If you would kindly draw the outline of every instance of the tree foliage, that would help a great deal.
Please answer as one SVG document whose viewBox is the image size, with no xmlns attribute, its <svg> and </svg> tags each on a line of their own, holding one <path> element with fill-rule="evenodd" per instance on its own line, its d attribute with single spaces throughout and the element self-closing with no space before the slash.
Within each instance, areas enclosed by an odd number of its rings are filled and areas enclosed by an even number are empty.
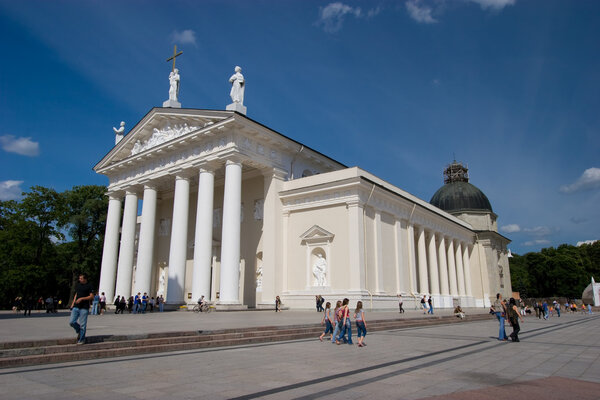
<svg viewBox="0 0 600 400">
<path fill-rule="evenodd" d="M 522 256 L 515 254 L 510 260 L 511 279 L 513 290 L 520 292 L 521 297 L 557 297 L 580 298 L 583 291 L 590 282 L 592 277 L 600 280 L 600 240 L 592 244 L 585 244 L 577 247 L 565 244 L 561 245 L 556 248 L 546 248 L 538 252 L 528 253 Z"/>
<path fill-rule="evenodd" d="M 80 272 L 87 273 L 91 282 L 98 282 L 104 231 L 106 219 L 107 199 L 104 195 L 106 188 L 102 186 L 77 186 L 69 190 L 59 193 L 52 189 L 34 186 L 29 192 L 25 192 L 21 201 L 0 201 L 0 306 L 8 307 L 16 297 L 38 297 L 57 296 L 66 302 L 70 296 L 76 275 Z"/>
</svg>

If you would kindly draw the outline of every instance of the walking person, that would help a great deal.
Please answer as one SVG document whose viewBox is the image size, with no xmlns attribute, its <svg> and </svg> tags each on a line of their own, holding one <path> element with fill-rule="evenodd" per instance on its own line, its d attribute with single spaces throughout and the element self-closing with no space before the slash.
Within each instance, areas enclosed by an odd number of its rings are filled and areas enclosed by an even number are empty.
<svg viewBox="0 0 600 400">
<path fill-rule="evenodd" d="M 403 302 L 402 295 L 400 294 L 398 294 L 398 301 L 399 309 L 399 313 L 403 313 L 406 311 L 403 308 Z"/>
<path fill-rule="evenodd" d="M 333 321 L 331 315 L 331 303 L 327 301 L 323 314 L 323 318 L 321 324 L 325 325 L 325 329 L 323 333 L 320 335 L 319 340 L 323 342 L 323 337 L 328 333 L 330 333 L 332 338 L 333 336 Z"/>
<path fill-rule="evenodd" d="M 331 342 L 335 344 L 335 339 L 339 333 L 339 332 L 341 328 L 340 323 L 339 313 L 342 303 L 339 299 L 336 303 L 336 306 L 333 314 L 334 322 L 334 331 L 331 338 Z"/>
<path fill-rule="evenodd" d="M 277 312 L 281 311 L 281 300 L 279 296 L 276 296 L 275 303 L 275 312 Z"/>
<path fill-rule="evenodd" d="M 364 341 L 367 333 L 366 326 L 366 319 L 365 321 L 363 306 L 362 301 L 358 301 L 355 311 L 354 316 L 356 322 L 357 330 L 358 343 L 358 347 L 363 347 L 367 345 Z"/>
<path fill-rule="evenodd" d="M 90 304 L 94 297 L 92 286 L 88 282 L 85 274 L 79 274 L 79 281 L 75 289 L 75 294 L 71 306 L 71 315 L 69 324 L 77 332 L 77 344 L 80 345 L 85 344 L 86 339 L 85 334 L 86 334 L 87 320 Z"/>
<path fill-rule="evenodd" d="M 352 338 L 352 333 L 350 315 L 349 308 L 348 303 L 349 305 L 349 299 L 345 297 L 342 302 L 342 306 L 340 310 L 341 316 L 341 323 L 340 327 L 341 331 L 339 335 L 336 339 L 336 343 L 337 345 L 341 344 L 340 340 L 350 345 L 353 345 Z M 347 340 L 345 335 L 347 334 Z"/>
<path fill-rule="evenodd" d="M 100 298 L 99 294 L 96 291 L 95 293 L 92 304 L 92 309 L 91 314 L 93 315 L 97 315 L 98 313 Z"/>
<path fill-rule="evenodd" d="M 544 300 L 544 301 L 542 304 L 543 315 L 545 320 L 548 320 L 549 316 L 549 311 L 548 304 L 546 300 Z"/>
<path fill-rule="evenodd" d="M 119 294 L 115 300 L 114 304 L 115 306 L 115 314 L 118 314 L 120 310 L 120 300 L 121 296 Z"/>
<path fill-rule="evenodd" d="M 505 320 L 506 312 L 505 305 L 503 301 L 500 293 L 497 293 L 497 298 L 492 307 L 493 310 L 499 322 L 499 333 L 498 340 L 503 341 L 507 341 L 508 339 L 505 330 Z"/>
<path fill-rule="evenodd" d="M 513 332 L 510 335 L 511 340 L 514 342 L 519 342 L 518 334 L 520 330 L 519 319 L 523 322 L 523 319 L 519 312 L 514 298 L 510 298 L 507 310 L 508 319 L 513 328 Z"/>
<path fill-rule="evenodd" d="M 102 292 L 99 299 L 100 303 L 100 315 L 104 315 L 104 314 L 106 311 L 106 299 L 105 292 Z"/>
<path fill-rule="evenodd" d="M 433 297 L 429 296 L 428 301 L 428 306 L 429 308 L 427 312 L 432 315 L 434 314 L 433 309 L 433 303 L 432 298 Z"/>
<path fill-rule="evenodd" d="M 426 296 L 424 295 L 420 302 L 421 304 L 422 309 L 424 310 L 423 314 L 426 314 L 427 310 L 426 301 Z"/>
</svg>

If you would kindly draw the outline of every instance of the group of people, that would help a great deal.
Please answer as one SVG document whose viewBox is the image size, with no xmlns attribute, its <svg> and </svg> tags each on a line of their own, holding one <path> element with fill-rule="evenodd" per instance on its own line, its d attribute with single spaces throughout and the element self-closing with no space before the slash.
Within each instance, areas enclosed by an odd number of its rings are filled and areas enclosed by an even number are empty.
<svg viewBox="0 0 600 400">
<path fill-rule="evenodd" d="M 164 312 L 164 303 L 165 301 L 163 295 L 157 296 L 156 298 L 148 296 L 148 295 L 145 291 L 143 295 L 139 291 L 135 296 L 131 296 L 127 299 L 123 296 L 118 295 L 114 303 L 115 307 L 115 314 L 123 314 L 127 309 L 128 313 L 139 314 L 143 314 L 147 311 L 154 312 L 155 308 L 160 312 Z"/>
<path fill-rule="evenodd" d="M 496 299 L 489 312 L 495 314 L 499 322 L 499 333 L 498 340 L 503 341 L 508 341 L 509 336 L 513 342 L 520 342 L 518 335 L 520 328 L 519 320 L 523 323 L 523 318 L 517 306 L 516 301 L 513 297 L 509 299 L 508 303 L 503 299 L 501 293 L 496 294 Z M 508 336 L 506 335 L 505 326 L 505 321 L 507 320 L 513 328 L 513 332 Z"/>
<path fill-rule="evenodd" d="M 341 301 L 337 301 L 335 309 L 331 311 L 331 303 L 327 302 L 323 311 L 323 316 L 321 324 L 325 325 L 325 329 L 318 339 L 322 342 L 325 335 L 330 334 L 330 342 L 339 345 L 342 343 L 352 345 L 352 329 L 351 314 L 355 321 L 357 331 L 358 343 L 358 347 L 363 347 L 367 345 L 364 341 L 367 332 L 365 316 L 362 301 L 358 301 L 353 313 L 350 309 L 348 297 Z"/>
<path fill-rule="evenodd" d="M 431 295 L 430 295 L 428 299 L 426 295 L 424 295 L 421 299 L 421 308 L 424 310 L 423 314 L 434 314 L 433 309 L 433 301 Z"/>
<path fill-rule="evenodd" d="M 39 312 L 46 309 L 46 313 L 57 313 L 59 308 L 62 307 L 62 301 L 56 296 L 50 296 L 45 299 L 41 296 L 36 300 L 31 296 L 27 297 L 17 296 L 14 301 L 12 308 L 13 312 L 18 313 L 16 312 L 24 311 L 24 316 L 31 316 L 31 311 L 35 309 Z"/>
</svg>

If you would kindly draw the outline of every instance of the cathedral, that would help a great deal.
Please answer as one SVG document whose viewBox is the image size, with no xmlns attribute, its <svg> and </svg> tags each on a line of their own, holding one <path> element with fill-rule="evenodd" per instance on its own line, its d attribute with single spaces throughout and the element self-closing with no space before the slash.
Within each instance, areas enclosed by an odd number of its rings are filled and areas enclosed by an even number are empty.
<svg viewBox="0 0 600 400">
<path fill-rule="evenodd" d="M 317 294 L 331 301 L 348 297 L 353 304 L 359 299 L 371 309 L 396 309 L 400 294 L 405 306 L 417 305 L 424 294 L 432 297 L 435 308 L 466 307 L 487 307 L 498 292 L 509 298 L 511 291 L 507 244 L 511 241 L 497 232 L 497 218 L 486 195 L 469 182 L 467 167 L 454 161 L 444 171 L 444 183 L 428 203 L 358 167 L 349 167 L 248 117 L 243 103 L 245 82 L 239 66 L 230 80 L 232 102 L 225 110 L 183 109 L 178 101 L 179 75 L 174 66 L 170 76 L 169 100 L 147 113 L 126 135 L 123 124 L 116 132 L 116 144 L 93 169 L 108 178 L 108 210 L 99 289 L 109 299 L 146 293 L 150 296 L 163 295 L 171 309 L 194 305 L 202 295 L 220 309 L 273 308 L 276 295 L 291 309 L 312 309 Z"/>
</svg>

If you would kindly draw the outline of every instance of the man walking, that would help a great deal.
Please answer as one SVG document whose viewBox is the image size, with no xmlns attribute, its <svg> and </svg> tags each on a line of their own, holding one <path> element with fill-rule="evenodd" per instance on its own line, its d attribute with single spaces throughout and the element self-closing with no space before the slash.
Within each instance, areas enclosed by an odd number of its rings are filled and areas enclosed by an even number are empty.
<svg viewBox="0 0 600 400">
<path fill-rule="evenodd" d="M 77 332 L 77 344 L 80 345 L 85 344 L 85 337 L 87 324 L 87 320 L 90 304 L 94 297 L 92 286 L 88 282 L 85 274 L 79 274 L 79 281 L 75 289 L 75 294 L 71 306 L 71 315 L 69 324 Z"/>
</svg>

